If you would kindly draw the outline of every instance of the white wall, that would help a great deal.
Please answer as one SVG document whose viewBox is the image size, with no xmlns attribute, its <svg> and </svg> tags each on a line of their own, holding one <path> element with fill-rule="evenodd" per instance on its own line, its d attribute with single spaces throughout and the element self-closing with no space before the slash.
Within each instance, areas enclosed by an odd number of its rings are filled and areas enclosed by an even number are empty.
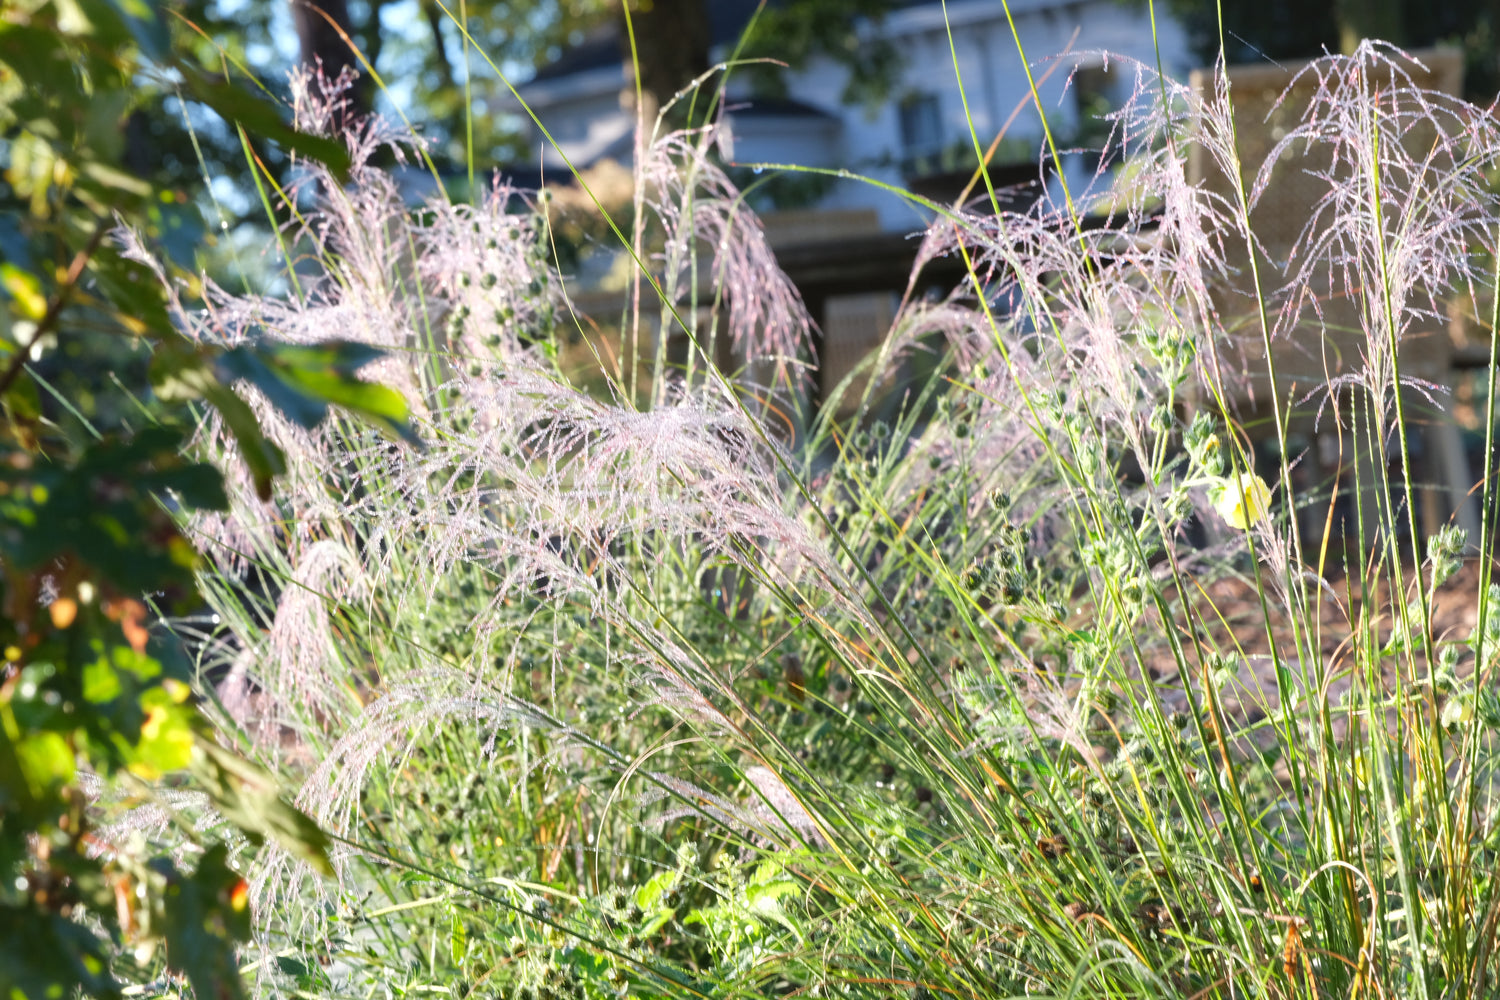
<svg viewBox="0 0 1500 1000">
<path fill-rule="evenodd" d="M 730 119 L 735 159 L 740 162 L 783 163 L 822 168 L 838 168 L 844 164 L 843 124 L 838 118 L 772 115 L 736 116 L 731 112 Z"/>
</svg>

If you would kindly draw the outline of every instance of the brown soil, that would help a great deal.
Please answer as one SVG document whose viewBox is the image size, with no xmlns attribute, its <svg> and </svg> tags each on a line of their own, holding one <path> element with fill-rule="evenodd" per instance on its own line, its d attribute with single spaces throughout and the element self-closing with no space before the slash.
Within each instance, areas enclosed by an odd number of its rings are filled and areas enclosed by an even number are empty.
<svg viewBox="0 0 1500 1000">
<path fill-rule="evenodd" d="M 1392 603 L 1388 581 L 1376 588 L 1369 603 L 1360 595 L 1358 580 L 1343 578 L 1329 581 L 1327 588 L 1308 583 L 1308 596 L 1318 614 L 1310 626 L 1322 662 L 1304 678 L 1299 662 L 1294 634 L 1283 603 L 1268 586 L 1264 611 L 1252 579 L 1223 579 L 1203 586 L 1191 599 L 1192 618 L 1200 623 L 1206 639 L 1202 649 L 1231 656 L 1234 681 L 1221 691 L 1222 704 L 1229 715 L 1250 723 L 1279 708 L 1276 659 L 1288 665 L 1294 686 L 1302 688 L 1301 697 L 1320 696 L 1335 703 L 1350 686 L 1354 660 L 1355 629 L 1368 606 L 1378 642 L 1389 642 L 1398 608 Z M 1433 640 L 1442 644 L 1467 640 L 1478 618 L 1479 562 L 1470 561 L 1432 597 Z M 1177 709 L 1186 705 L 1178 667 L 1165 640 L 1156 642 L 1149 652 L 1148 671 L 1167 691 L 1167 702 Z M 1184 620 L 1174 623 L 1194 669 L 1200 665 Z M 1384 668 L 1390 677 L 1406 659 L 1404 654 L 1386 656 Z M 1406 572 L 1405 601 L 1416 598 L 1415 574 Z M 1459 662 L 1459 675 L 1472 672 L 1472 655 L 1465 651 Z M 1203 677 L 1196 670 L 1191 682 L 1195 691 L 1201 689 Z M 1419 671 L 1425 675 L 1426 666 L 1418 656 Z M 1312 683 L 1319 683 L 1318 691 L 1306 690 Z"/>
</svg>

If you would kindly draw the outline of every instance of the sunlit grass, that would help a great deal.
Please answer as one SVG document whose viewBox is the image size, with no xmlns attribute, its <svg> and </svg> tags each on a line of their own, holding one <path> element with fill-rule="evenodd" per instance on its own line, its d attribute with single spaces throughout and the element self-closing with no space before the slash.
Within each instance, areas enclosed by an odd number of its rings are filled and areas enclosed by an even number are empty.
<svg viewBox="0 0 1500 1000">
<path fill-rule="evenodd" d="M 372 375 L 406 392 L 427 448 L 416 452 L 336 421 L 308 435 L 264 413 L 293 470 L 272 505 L 240 486 L 233 514 L 190 524 L 221 570 L 203 582 L 222 621 L 203 658 L 218 670 L 221 726 L 281 772 L 344 846 L 341 882 L 323 885 L 268 847 L 252 855 L 262 952 L 252 957 L 261 990 L 302 995 L 647 996 L 1462 997 L 1494 990 L 1496 638 L 1488 560 L 1447 589 L 1472 544 L 1489 551 L 1494 514 L 1486 478 L 1484 537 L 1419 536 L 1399 344 L 1445 297 L 1489 286 L 1499 214 L 1482 176 L 1500 151 L 1491 119 L 1450 99 L 1384 89 L 1401 57 L 1372 47 L 1318 64 L 1325 80 L 1306 130 L 1345 151 L 1303 248 L 1322 268 L 1230 273 L 1227 247 L 1247 244 L 1254 177 L 1219 198 L 1187 181 L 1181 149 L 1190 143 L 1239 176 L 1227 93 L 1196 95 L 1143 67 L 1115 128 L 1130 170 L 1022 215 L 936 212 L 926 249 L 964 259 L 971 279 L 945 300 L 908 302 L 869 368 L 852 418 L 812 410 L 805 391 L 807 317 L 713 153 L 713 129 L 657 135 L 637 176 L 639 294 L 662 299 L 609 335 L 575 321 L 553 268 L 546 224 L 500 197 L 412 216 L 382 173 L 361 165 L 295 236 L 326 268 L 290 300 L 222 297 L 195 335 L 227 339 L 260 328 L 292 341 L 343 335 L 389 349 Z M 1337 568 L 1292 512 L 1336 484 L 1296 485 L 1283 400 L 1257 435 L 1280 443 L 1274 463 L 1256 462 L 1245 431 L 1223 289 L 1253 279 L 1252 336 L 1306 335 L 1331 262 L 1367 333 L 1366 364 L 1329 390 L 1324 419 L 1348 429 L 1351 564 Z M 1472 631 L 1435 630 L 1438 603 L 1473 600 Z M 660 346 L 675 323 L 694 361 L 675 371 Z M 1418 124 L 1440 137 L 1431 150 L 1406 151 L 1398 137 Z M 720 338 L 734 342 L 737 371 L 711 366 Z M 203 447 L 233 451 L 210 426 Z"/>
</svg>

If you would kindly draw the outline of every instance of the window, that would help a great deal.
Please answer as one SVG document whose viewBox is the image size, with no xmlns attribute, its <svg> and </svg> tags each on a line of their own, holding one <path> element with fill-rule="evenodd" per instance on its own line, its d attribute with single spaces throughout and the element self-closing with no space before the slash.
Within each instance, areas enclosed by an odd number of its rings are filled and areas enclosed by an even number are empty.
<svg viewBox="0 0 1500 1000">
<path fill-rule="evenodd" d="M 941 150 L 943 143 L 943 134 L 940 102 L 937 95 L 927 94 L 910 95 L 899 104 L 899 119 L 903 152 L 907 158 L 932 154 Z"/>
<path fill-rule="evenodd" d="M 1117 147 L 1118 140 L 1110 142 L 1114 124 L 1104 118 L 1119 107 L 1119 75 L 1103 64 L 1082 64 L 1075 70 L 1070 85 L 1074 98 L 1077 117 L 1074 132 L 1068 143 L 1085 151 L 1085 162 L 1089 170 L 1100 169 L 1115 161 L 1121 152 Z"/>
<path fill-rule="evenodd" d="M 1100 119 L 1116 109 L 1118 100 L 1116 75 L 1104 64 L 1079 65 L 1075 71 L 1070 85 L 1073 92 L 1077 111 L 1079 132 L 1088 136 L 1107 136 L 1110 130 L 1110 124 Z"/>
</svg>

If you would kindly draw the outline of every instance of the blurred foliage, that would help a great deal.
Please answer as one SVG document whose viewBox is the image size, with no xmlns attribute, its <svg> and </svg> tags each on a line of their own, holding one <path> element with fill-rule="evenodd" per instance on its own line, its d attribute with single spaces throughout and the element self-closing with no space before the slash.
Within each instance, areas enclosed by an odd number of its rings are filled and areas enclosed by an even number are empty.
<svg viewBox="0 0 1500 1000">
<path fill-rule="evenodd" d="M 620 0 L 502 0 L 481 4 L 442 0 L 366 0 L 349 4 L 352 43 L 360 50 L 355 62 L 379 77 L 376 112 L 412 121 L 432 143 L 429 152 L 442 168 L 473 162 L 477 167 L 526 162 L 525 120 L 515 112 L 508 85 L 524 82 L 537 70 L 552 63 L 622 58 L 629 47 L 621 41 L 623 13 Z M 890 43 L 861 36 L 860 25 L 900 5 L 893 0 L 791 0 L 769 3 L 757 15 L 752 0 L 713 0 L 703 5 L 719 29 L 756 17 L 740 54 L 744 59 L 771 58 L 794 67 L 822 54 L 845 66 L 851 72 L 842 100 L 873 106 L 886 99 L 895 80 L 900 55 Z M 174 6 L 175 39 L 203 65 L 248 69 L 274 93 L 298 57 L 284 0 L 187 0 Z M 138 123 L 165 164 L 193 175 L 198 165 L 181 109 L 171 108 L 168 115 L 150 115 Z M 245 167 L 236 136 L 208 128 L 196 129 L 204 158 L 214 176 L 243 177 Z M 637 32 L 658 31 L 672 34 L 665 44 L 675 44 L 674 23 L 650 16 L 661 4 L 632 0 L 630 7 Z M 785 92 L 784 72 L 776 66 L 745 67 L 763 93 Z M 706 51 L 683 65 L 709 65 Z M 644 52 L 651 40 L 639 38 Z"/>
<path fill-rule="evenodd" d="M 511 83 L 529 76 L 533 68 L 560 56 L 565 47 L 578 42 L 611 14 L 610 0 L 508 0 L 479 4 L 430 0 L 367 0 L 349 5 L 356 66 L 384 81 L 374 109 L 395 119 L 406 115 L 433 143 L 430 153 L 440 165 L 465 163 L 471 126 L 474 162 L 480 166 L 508 162 L 523 156 L 521 120 L 506 107 L 507 89 L 490 64 L 513 77 Z M 285 0 L 187 0 L 174 6 L 177 41 L 202 64 L 250 69 L 262 84 L 278 94 L 298 56 L 290 15 Z M 243 176 L 245 165 L 235 137 L 210 133 L 202 137 L 213 166 L 229 176 Z M 153 119 L 151 127 L 157 139 L 174 135 L 174 124 Z M 473 112 L 466 121 L 466 104 Z"/>
<path fill-rule="evenodd" d="M 175 57 L 164 12 L 141 0 L 14 0 L 0 9 L 0 288 L 0 396 L 5 418 L 0 430 L 0 948 L 0 996 L 13 997 L 120 996 L 117 955 L 128 949 L 137 976 L 171 976 L 207 998 L 242 995 L 233 946 L 249 933 L 248 892 L 225 845 L 194 831 L 179 858 L 154 856 L 144 840 L 121 841 L 102 824 L 100 802 L 123 796 L 133 804 L 162 804 L 159 781 L 182 782 L 191 768 L 239 842 L 269 839 L 327 871 L 326 840 L 313 824 L 281 799 L 269 774 L 212 742 L 191 695 L 186 651 L 155 621 L 202 605 L 193 578 L 201 557 L 176 526 L 174 511 L 228 505 L 219 471 L 182 457 L 191 429 L 212 406 L 240 442 L 263 496 L 285 463 L 231 385 L 251 383 L 292 419 L 311 427 L 335 404 L 409 439 L 403 398 L 355 376 L 374 356 L 365 347 L 336 343 L 313 347 L 250 343 L 228 351 L 203 347 L 182 336 L 183 296 L 201 287 L 189 270 L 202 231 L 173 164 L 148 165 L 140 122 L 160 119 L 185 96 L 220 115 L 219 128 L 338 165 L 348 159 L 340 144 L 291 130 L 277 104 Z"/>
</svg>

